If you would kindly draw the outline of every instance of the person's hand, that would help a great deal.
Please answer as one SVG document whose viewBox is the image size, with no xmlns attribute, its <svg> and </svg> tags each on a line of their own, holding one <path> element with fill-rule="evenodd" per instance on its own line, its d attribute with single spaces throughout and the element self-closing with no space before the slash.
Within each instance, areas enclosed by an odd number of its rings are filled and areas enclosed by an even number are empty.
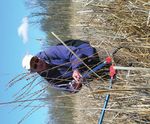
<svg viewBox="0 0 150 124">
<path fill-rule="evenodd" d="M 73 73 L 72 77 L 73 77 L 76 82 L 79 82 L 81 77 L 82 77 L 82 76 L 78 70 L 74 70 Z"/>
<path fill-rule="evenodd" d="M 78 82 L 74 82 L 72 85 L 73 88 L 75 92 L 78 92 L 82 87 L 82 83 Z"/>
</svg>

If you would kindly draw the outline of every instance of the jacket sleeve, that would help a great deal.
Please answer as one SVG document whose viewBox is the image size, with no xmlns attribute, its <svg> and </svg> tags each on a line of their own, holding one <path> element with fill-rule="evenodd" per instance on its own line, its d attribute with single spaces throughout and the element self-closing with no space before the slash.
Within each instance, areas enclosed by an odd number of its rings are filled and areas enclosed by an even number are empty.
<svg viewBox="0 0 150 124">
<path fill-rule="evenodd" d="M 49 48 L 46 50 L 45 51 L 45 52 L 49 58 L 50 58 L 52 63 L 58 65 L 65 64 L 63 63 L 70 62 L 71 64 L 72 70 L 73 70 L 77 69 L 81 64 L 82 66 L 82 62 L 79 60 L 78 59 L 75 55 L 70 52 L 65 46 L 59 45 L 61 46 L 53 46 Z M 79 58 L 83 58 L 84 56 L 77 47 L 69 46 L 69 47 Z"/>
<path fill-rule="evenodd" d="M 82 60 L 82 59 L 84 56 L 80 51 L 80 49 L 76 48 L 74 49 L 73 47 L 72 51 L 79 57 L 77 58 L 76 56 L 68 50 L 69 52 L 69 59 L 71 63 L 72 67 L 72 70 L 76 70 L 77 69 L 83 64 L 82 61 L 81 62 L 78 58 L 80 58 Z"/>
</svg>

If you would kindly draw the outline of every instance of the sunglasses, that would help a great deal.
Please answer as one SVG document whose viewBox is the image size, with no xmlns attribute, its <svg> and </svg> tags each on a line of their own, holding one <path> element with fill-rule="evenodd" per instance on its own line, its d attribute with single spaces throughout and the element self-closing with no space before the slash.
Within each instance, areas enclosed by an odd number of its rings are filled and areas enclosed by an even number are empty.
<svg viewBox="0 0 150 124">
<path fill-rule="evenodd" d="M 36 68 L 37 70 L 38 65 L 37 64 L 39 61 L 38 57 L 33 57 L 31 60 L 31 68 L 35 70 Z"/>
</svg>

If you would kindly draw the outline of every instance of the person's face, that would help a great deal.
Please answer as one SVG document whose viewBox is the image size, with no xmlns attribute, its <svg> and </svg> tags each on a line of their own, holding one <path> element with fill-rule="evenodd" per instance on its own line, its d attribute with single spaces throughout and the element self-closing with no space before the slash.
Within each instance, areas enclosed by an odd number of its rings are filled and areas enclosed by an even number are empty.
<svg viewBox="0 0 150 124">
<path fill-rule="evenodd" d="M 46 70 L 48 65 L 47 64 L 46 62 L 42 60 L 35 56 L 35 57 L 32 58 L 30 63 L 31 69 L 35 71 L 36 72 L 40 72 Z"/>
</svg>

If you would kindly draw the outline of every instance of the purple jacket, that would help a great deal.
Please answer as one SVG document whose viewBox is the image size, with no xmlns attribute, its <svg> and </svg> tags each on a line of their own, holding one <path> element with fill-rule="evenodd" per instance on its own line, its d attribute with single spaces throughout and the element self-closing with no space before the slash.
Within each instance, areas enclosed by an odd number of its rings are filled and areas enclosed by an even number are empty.
<svg viewBox="0 0 150 124">
<path fill-rule="evenodd" d="M 72 74 L 73 70 L 78 69 L 82 72 L 86 70 L 79 68 L 83 66 L 83 63 L 78 60 L 65 46 L 61 45 L 57 46 L 51 46 L 43 51 L 39 52 L 36 56 L 50 64 L 50 68 L 48 72 L 49 73 L 45 73 L 39 74 L 43 77 L 51 84 L 57 86 L 64 84 L 66 85 L 67 84 L 72 80 Z M 79 47 L 69 46 L 69 47 L 78 57 L 82 59 L 86 57 L 88 57 L 85 62 L 88 63 L 92 63 L 92 62 L 95 58 L 96 57 L 92 55 L 96 52 L 95 48 L 91 47 L 90 44 L 86 43 L 84 43 L 78 46 Z M 67 79 L 68 77 L 68 80 L 61 82 L 63 81 L 57 81 L 60 79 Z M 55 68 L 51 70 L 52 67 L 57 67 Z M 62 90 L 64 88 L 63 86 Z M 66 87 L 65 88 L 66 90 Z"/>
</svg>

